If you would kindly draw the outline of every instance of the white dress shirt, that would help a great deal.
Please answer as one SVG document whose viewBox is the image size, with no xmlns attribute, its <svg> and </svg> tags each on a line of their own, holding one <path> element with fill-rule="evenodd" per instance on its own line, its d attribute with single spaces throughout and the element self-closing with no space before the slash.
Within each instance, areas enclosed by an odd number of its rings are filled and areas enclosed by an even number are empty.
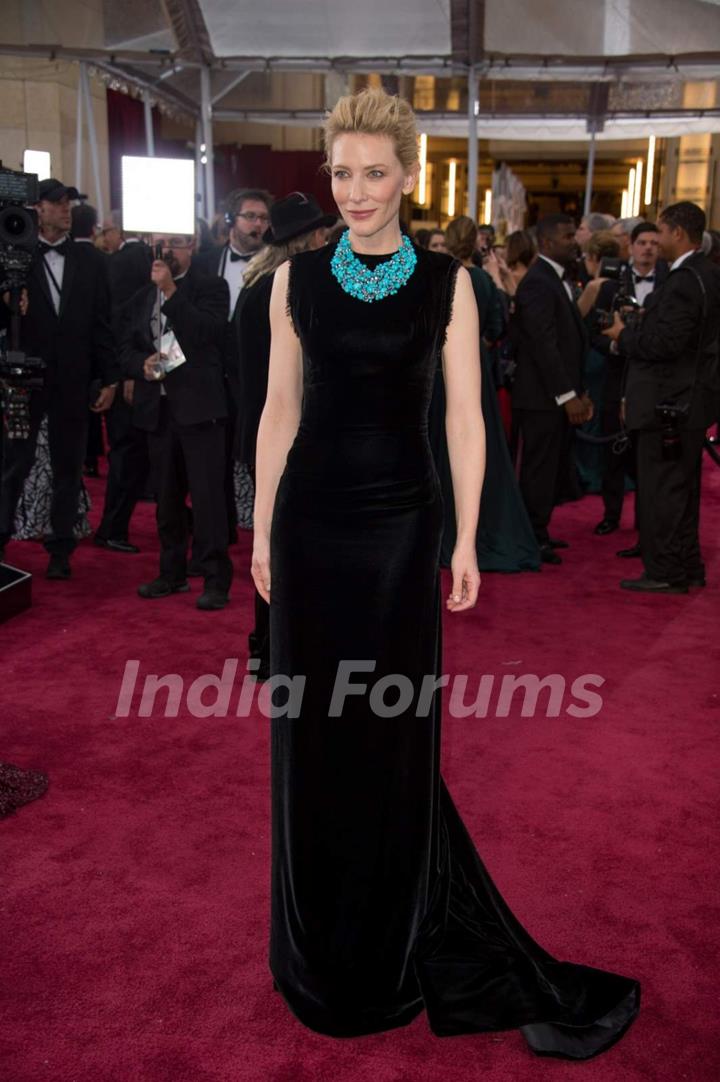
<svg viewBox="0 0 720 1082">
<path fill-rule="evenodd" d="M 60 303 L 60 293 L 62 289 L 64 272 L 65 256 L 59 252 L 51 250 L 42 254 L 45 265 L 46 276 L 50 293 L 56 313 L 59 313 Z M 67 238 L 67 234 L 55 242 L 50 242 L 41 237 L 41 241 L 52 249 L 64 243 Z"/>
<path fill-rule="evenodd" d="M 691 249 L 676 259 L 671 266 L 670 269 L 671 272 L 677 269 L 686 259 L 695 254 L 700 249 Z"/>
<path fill-rule="evenodd" d="M 252 255 L 238 252 L 230 243 L 225 249 L 221 257 L 220 274 L 228 284 L 230 295 L 230 302 L 228 319 L 232 319 L 239 294 L 242 288 L 245 272 Z M 230 251 L 241 257 L 234 262 L 230 257 Z"/>
<path fill-rule="evenodd" d="M 566 270 L 563 266 L 546 256 L 541 254 L 539 257 L 547 262 L 555 271 L 562 282 L 570 301 L 574 306 L 575 302 L 571 284 L 565 279 Z M 572 399 L 576 397 L 576 392 L 571 390 L 555 397 L 556 405 L 561 406 Z"/>
</svg>

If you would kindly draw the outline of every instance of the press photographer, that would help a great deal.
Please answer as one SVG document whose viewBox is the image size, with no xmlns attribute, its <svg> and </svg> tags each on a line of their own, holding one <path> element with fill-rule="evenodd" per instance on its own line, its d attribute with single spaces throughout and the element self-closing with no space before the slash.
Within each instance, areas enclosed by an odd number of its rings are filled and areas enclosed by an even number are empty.
<svg viewBox="0 0 720 1082">
<path fill-rule="evenodd" d="M 133 423 L 149 434 L 149 449 L 158 483 L 157 524 L 161 547 L 159 576 L 137 589 L 141 598 L 156 599 L 187 591 L 187 554 L 190 531 L 186 500 L 189 492 L 192 503 L 194 550 L 204 578 L 204 590 L 197 602 L 198 609 L 222 609 L 227 603 L 233 567 L 228 555 L 228 520 L 224 489 L 227 405 L 223 376 L 223 355 L 229 308 L 229 289 L 224 277 L 206 275 L 191 265 L 194 243 L 190 236 L 155 236 L 158 250 L 150 272 L 151 281 L 129 301 L 121 327 L 120 356 L 125 377 L 134 380 Z"/>
<path fill-rule="evenodd" d="M 618 311 L 627 326 L 642 316 L 642 311 L 653 291 L 666 280 L 668 272 L 667 262 L 659 257 L 659 230 L 654 223 L 640 222 L 631 233 L 629 261 L 602 259 L 598 271 L 599 287 L 595 303 L 599 327 L 592 337 L 592 347 L 605 357 L 606 369 L 602 414 L 602 435 L 608 437 L 621 429 L 621 405 L 627 358 L 618 341 L 604 336 L 600 329 L 613 325 L 613 312 Z M 635 451 L 631 440 L 620 454 L 614 443 L 605 444 L 602 481 L 603 517 L 593 531 L 599 535 L 606 535 L 619 529 L 624 501 L 626 474 L 636 480 Z M 626 549 L 621 554 L 633 553 L 635 549 Z"/>
<path fill-rule="evenodd" d="M 718 336 L 720 328 L 720 270 L 700 252 L 706 216 L 699 206 L 685 201 L 667 207 L 659 217 L 659 253 L 671 263 L 668 280 L 646 298 L 644 316 L 633 327 L 625 326 L 621 314 L 616 311 L 613 326 L 603 332 L 628 358 L 625 404 L 626 427 L 636 435 L 639 502 L 638 515 L 644 573 L 640 578 L 623 580 L 623 589 L 656 593 L 687 593 L 688 587 L 706 585 L 698 537 L 701 458 L 706 429 L 717 415 L 720 386 L 718 367 Z"/>
<path fill-rule="evenodd" d="M 71 576 L 70 556 L 75 546 L 73 530 L 77 516 L 87 438 L 89 411 L 103 412 L 112 404 L 118 373 L 109 320 L 109 298 L 106 278 L 98 272 L 96 253 L 87 246 L 75 244 L 68 236 L 71 222 L 71 201 L 81 198 L 77 190 L 51 178 L 39 183 L 37 208 L 39 239 L 30 259 L 27 274 L 26 300 L 20 320 L 19 349 L 29 357 L 41 358 L 45 366 L 44 385 L 30 392 L 28 438 L 10 438 L 6 429 L 3 434 L 3 461 L 0 485 L 0 556 L 12 534 L 17 503 L 34 460 L 38 433 L 43 419 L 47 415 L 49 448 L 53 479 L 51 507 L 51 533 L 44 542 L 50 557 L 46 577 L 65 580 Z M 11 325 L 10 297 L 4 295 L 0 305 L 0 329 Z"/>
</svg>

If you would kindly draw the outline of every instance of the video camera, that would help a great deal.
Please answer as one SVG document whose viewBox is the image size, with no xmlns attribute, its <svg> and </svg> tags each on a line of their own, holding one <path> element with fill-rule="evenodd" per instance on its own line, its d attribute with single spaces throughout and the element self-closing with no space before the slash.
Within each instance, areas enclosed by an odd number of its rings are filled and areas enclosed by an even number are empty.
<svg viewBox="0 0 720 1082">
<path fill-rule="evenodd" d="M 44 363 L 42 359 L 29 357 L 19 349 L 20 331 L 20 300 L 38 238 L 36 211 L 27 208 L 39 201 L 38 175 L 4 169 L 0 161 L 0 296 L 9 293 L 10 323 L 9 343 L 0 340 L 0 402 L 4 416 L 5 427 L 9 438 L 28 438 L 30 428 L 29 402 L 30 390 L 42 388 Z"/>
<path fill-rule="evenodd" d="M 616 257 L 604 257 L 601 261 L 598 277 L 619 282 L 619 287 L 615 295 L 609 312 L 603 311 L 599 312 L 601 327 L 606 328 L 612 326 L 614 313 L 619 311 L 626 326 L 633 326 L 637 324 L 641 317 L 642 308 L 633 291 L 632 282 L 632 271 L 629 264 Z"/>
</svg>

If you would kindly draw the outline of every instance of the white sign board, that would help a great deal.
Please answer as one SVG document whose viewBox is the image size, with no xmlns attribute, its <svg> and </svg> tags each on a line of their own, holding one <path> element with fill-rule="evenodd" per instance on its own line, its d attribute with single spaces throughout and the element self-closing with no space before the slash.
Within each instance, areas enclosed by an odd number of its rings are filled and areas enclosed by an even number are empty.
<svg viewBox="0 0 720 1082">
<path fill-rule="evenodd" d="M 154 157 L 122 156 L 122 228 L 128 232 L 194 235 L 196 222 L 195 163 L 192 159 L 173 159 Z"/>
</svg>

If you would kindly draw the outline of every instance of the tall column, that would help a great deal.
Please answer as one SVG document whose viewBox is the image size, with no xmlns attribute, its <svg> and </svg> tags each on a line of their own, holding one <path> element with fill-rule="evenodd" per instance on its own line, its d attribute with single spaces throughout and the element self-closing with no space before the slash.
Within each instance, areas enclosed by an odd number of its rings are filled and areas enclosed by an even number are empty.
<svg viewBox="0 0 720 1082">
<path fill-rule="evenodd" d="M 478 95 L 477 74 L 475 67 L 471 65 L 468 75 L 468 170 L 467 177 L 468 203 L 467 214 L 472 220 L 477 220 L 478 151 L 477 120 Z"/>
<path fill-rule="evenodd" d="M 207 221 L 211 222 L 215 215 L 215 201 L 213 151 L 212 113 L 210 68 L 204 67 L 200 69 L 201 81 L 201 113 L 202 139 L 206 148 L 205 152 L 206 162 L 204 169 L 204 181 Z"/>
</svg>

